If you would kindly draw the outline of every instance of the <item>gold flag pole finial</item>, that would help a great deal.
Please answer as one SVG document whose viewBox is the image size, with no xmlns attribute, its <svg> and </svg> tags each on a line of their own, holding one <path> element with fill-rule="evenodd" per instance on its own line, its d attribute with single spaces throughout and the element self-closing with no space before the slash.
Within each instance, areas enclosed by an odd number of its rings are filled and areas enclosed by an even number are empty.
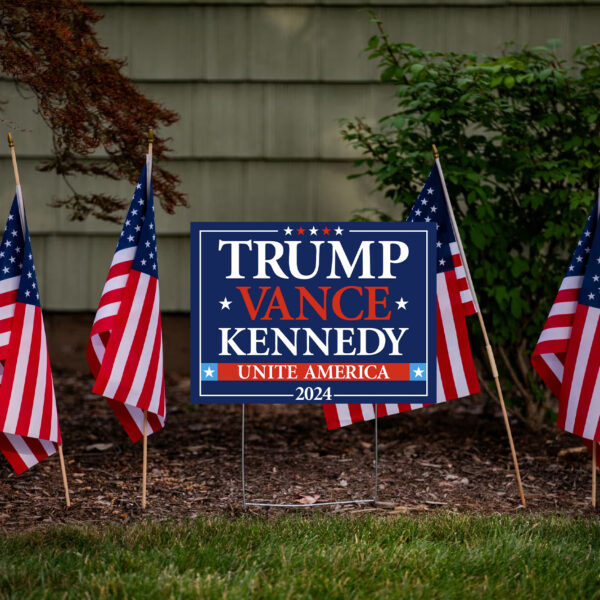
<svg viewBox="0 0 600 600">
<path fill-rule="evenodd" d="M 14 144 L 14 140 L 11 133 L 9 131 L 8 136 L 8 145 L 9 145 L 12 162 L 15 180 L 16 185 L 20 188 L 20 181 L 15 151 Z"/>
<path fill-rule="evenodd" d="M 154 138 L 154 134 L 153 129 L 150 128 L 148 132 L 148 154 L 152 156 Z"/>
<path fill-rule="evenodd" d="M 437 148 L 435 144 L 432 144 L 432 149 L 433 155 L 435 160 L 439 159 L 439 153 Z"/>
</svg>

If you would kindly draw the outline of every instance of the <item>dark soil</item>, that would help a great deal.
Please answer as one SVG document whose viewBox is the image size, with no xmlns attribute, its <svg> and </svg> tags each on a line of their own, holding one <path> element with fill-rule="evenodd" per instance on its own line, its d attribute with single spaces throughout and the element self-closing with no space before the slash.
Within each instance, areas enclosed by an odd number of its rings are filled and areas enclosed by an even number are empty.
<svg viewBox="0 0 600 600">
<path fill-rule="evenodd" d="M 190 406 L 188 377 L 172 373 L 167 376 L 167 428 L 149 438 L 148 507 L 144 512 L 140 506 L 142 444 L 131 444 L 105 401 L 91 394 L 92 380 L 88 373 L 55 369 L 55 381 L 72 501 L 70 510 L 65 506 L 58 456 L 54 456 L 17 478 L 3 459 L 0 465 L 0 527 L 8 531 L 59 522 L 94 523 L 109 521 L 125 522 L 147 516 L 160 519 L 193 517 L 202 514 L 242 514 L 241 461 L 241 406 Z M 327 509 L 337 512 L 378 511 L 382 514 L 442 510 L 489 513 L 550 512 L 591 515 L 591 460 L 579 439 L 549 427 L 536 435 L 515 419 L 512 426 L 529 507 L 521 509 L 503 422 L 497 408 L 478 396 L 406 414 L 383 418 L 379 423 L 379 504 L 349 504 Z M 248 500 L 299 504 L 319 496 L 319 501 L 348 500 L 373 497 L 374 424 L 370 422 L 328 433 L 320 406 L 251 406 L 246 409 L 246 488 Z M 245 508 L 245 512 L 272 513 L 282 509 Z"/>
</svg>

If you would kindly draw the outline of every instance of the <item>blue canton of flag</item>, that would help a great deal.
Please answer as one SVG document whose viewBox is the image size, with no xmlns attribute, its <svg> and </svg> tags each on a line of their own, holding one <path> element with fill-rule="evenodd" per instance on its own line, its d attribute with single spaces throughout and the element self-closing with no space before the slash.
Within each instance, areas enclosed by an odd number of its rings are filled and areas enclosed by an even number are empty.
<svg viewBox="0 0 600 600">
<path fill-rule="evenodd" d="M 138 246 L 132 268 L 158 278 L 158 266 L 152 184 L 150 184 L 150 191 L 148 195 L 147 184 L 147 166 L 145 165 L 140 175 L 121 234 L 116 251 Z"/>
<path fill-rule="evenodd" d="M 8 218 L 7 224 L 4 231 L 0 252 L 0 281 L 6 280 L 15 277 L 20 276 L 23 268 L 23 252 L 24 248 L 23 235 L 19 214 L 17 199 L 15 195 Z"/>
<path fill-rule="evenodd" d="M 565 276 L 583 276 L 582 286 L 579 298 L 579 303 L 600 308 L 600 237 L 597 226 L 598 216 L 598 204 L 596 203 L 592 212 L 588 217 L 585 227 L 568 267 Z"/>
<path fill-rule="evenodd" d="M 448 271 L 455 267 L 452 256 L 451 244 L 457 244 L 448 212 L 438 169 L 434 167 L 429 176 L 408 217 L 408 222 L 436 222 L 437 236 L 437 273 Z"/>
<path fill-rule="evenodd" d="M 23 275 L 19 284 L 17 300 L 24 303 L 40 306 L 40 299 L 29 233 L 24 238 L 19 213 L 16 195 L 13 201 L 4 233 L 0 253 L 0 281 Z"/>
<path fill-rule="evenodd" d="M 597 260 L 598 250 L 592 252 L 592 246 L 596 232 L 596 227 L 598 220 L 598 204 L 596 203 L 593 210 L 588 217 L 574 252 L 564 277 L 571 277 L 587 274 L 587 266 L 590 261 L 590 257 L 593 253 Z M 583 293 L 580 299 L 583 300 Z M 585 278 L 583 284 L 585 287 Z M 593 274 L 589 277 L 593 278 Z"/>
</svg>

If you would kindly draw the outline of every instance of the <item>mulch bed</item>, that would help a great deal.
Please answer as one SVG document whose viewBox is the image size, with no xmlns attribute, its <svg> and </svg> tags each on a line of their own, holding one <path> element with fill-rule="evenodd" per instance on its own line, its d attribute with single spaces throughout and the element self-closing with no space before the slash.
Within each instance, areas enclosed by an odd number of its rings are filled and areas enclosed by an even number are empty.
<svg viewBox="0 0 600 600">
<path fill-rule="evenodd" d="M 241 469 L 241 406 L 190 406 L 189 401 L 189 378 L 167 375 L 168 419 L 166 429 L 149 438 L 148 509 L 140 510 L 142 444 L 131 444 L 105 401 L 91 394 L 92 381 L 88 373 L 54 372 L 72 501 L 71 509 L 65 507 L 58 457 L 52 457 L 17 478 L 3 459 L 0 465 L 0 528 L 6 531 L 43 526 L 52 523 L 126 522 L 142 518 L 175 519 L 211 514 L 276 514 L 283 509 L 242 508 Z M 351 504 L 324 509 L 335 513 L 368 512 L 395 514 L 444 510 L 487 513 L 563 513 L 591 516 L 591 462 L 579 439 L 549 427 L 535 434 L 515 419 L 512 425 L 529 507 L 520 508 L 506 435 L 498 408 L 479 396 L 407 414 L 383 418 L 379 423 L 379 504 Z M 246 491 L 248 500 L 299 504 L 303 502 L 372 498 L 373 492 L 374 424 L 365 423 L 328 433 L 319 406 L 249 406 L 246 411 Z"/>
</svg>

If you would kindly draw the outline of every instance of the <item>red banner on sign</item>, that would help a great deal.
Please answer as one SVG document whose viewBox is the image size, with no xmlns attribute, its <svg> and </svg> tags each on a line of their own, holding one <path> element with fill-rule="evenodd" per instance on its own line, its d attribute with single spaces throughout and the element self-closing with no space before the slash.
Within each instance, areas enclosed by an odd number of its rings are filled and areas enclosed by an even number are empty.
<svg viewBox="0 0 600 600">
<path fill-rule="evenodd" d="M 218 381 L 410 381 L 410 363 L 247 363 L 219 363 L 218 368 Z"/>
</svg>

